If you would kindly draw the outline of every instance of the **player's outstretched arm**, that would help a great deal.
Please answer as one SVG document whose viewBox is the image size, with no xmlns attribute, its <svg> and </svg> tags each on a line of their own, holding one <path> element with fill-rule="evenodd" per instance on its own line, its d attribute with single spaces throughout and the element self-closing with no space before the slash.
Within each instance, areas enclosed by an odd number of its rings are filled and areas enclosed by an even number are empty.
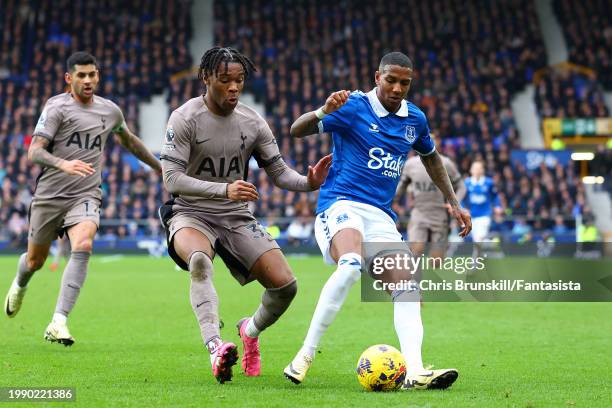
<svg viewBox="0 0 612 408">
<path fill-rule="evenodd" d="M 301 175 L 286 164 L 282 158 L 280 158 L 264 168 L 267 173 L 277 187 L 292 191 L 296 191 L 305 192 L 317 190 L 322 185 L 326 178 L 330 167 L 332 163 L 332 153 L 321 158 L 315 166 L 309 166 L 307 176 Z"/>
<path fill-rule="evenodd" d="M 446 162 L 446 169 L 449 176 L 451 180 L 452 186 L 456 196 L 459 203 L 461 203 L 465 197 L 467 193 L 467 189 L 464 181 L 462 177 L 455 164 L 448 159 Z"/>
<path fill-rule="evenodd" d="M 437 151 L 434 152 L 426 156 L 421 156 L 421 159 L 425 167 L 428 174 L 437 187 L 441 190 L 452 209 L 452 212 L 462 229 L 462 230 L 459 234 L 462 238 L 468 235 L 472 228 L 471 217 L 468 211 L 461 208 L 458 201 L 446 169 L 442 160 Z"/>
<path fill-rule="evenodd" d="M 453 183 L 452 183 L 455 194 L 459 203 L 461 203 L 464 199 L 467 193 L 467 188 L 466 188 L 464 180 L 462 178 L 458 178 L 458 180 Z M 446 207 L 448 211 L 451 216 L 453 213 L 453 209 L 449 203 L 445 203 Z"/>
<path fill-rule="evenodd" d="M 140 160 L 148 165 L 160 175 L 162 171 L 161 164 L 159 161 L 136 135 L 132 133 L 124 122 L 115 133 L 120 144 L 134 155 Z"/>
<path fill-rule="evenodd" d="M 290 133 L 293 137 L 303 137 L 309 135 L 315 134 L 319 132 L 318 123 L 323 117 L 336 111 L 342 107 L 347 102 L 350 95 L 350 92 L 346 90 L 342 90 L 333 93 L 328 97 L 324 105 L 315 111 L 308 112 L 299 117 L 291 126 Z"/>
<path fill-rule="evenodd" d="M 230 184 L 206 181 L 197 179 L 189 176 L 185 173 L 185 164 L 170 158 L 162 159 L 163 177 L 164 185 L 169 193 L 176 195 L 183 195 L 196 196 L 206 198 L 226 198 L 236 201 L 256 201 L 259 197 L 255 186 L 242 180 L 238 180 Z"/>
<path fill-rule="evenodd" d="M 92 174 L 96 171 L 91 164 L 78 160 L 72 160 L 68 161 L 55 156 L 46 150 L 50 144 L 50 140 L 41 136 L 34 136 L 28 151 L 28 159 L 34 163 L 38 164 L 45 167 L 50 167 L 58 169 L 68 174 L 84 177 Z"/>
</svg>

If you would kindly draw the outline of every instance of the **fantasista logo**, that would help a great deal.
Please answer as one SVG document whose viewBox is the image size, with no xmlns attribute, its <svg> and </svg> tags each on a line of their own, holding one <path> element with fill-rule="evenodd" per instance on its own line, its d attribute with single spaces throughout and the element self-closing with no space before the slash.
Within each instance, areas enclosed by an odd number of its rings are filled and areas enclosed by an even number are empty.
<svg viewBox="0 0 612 408">
<path fill-rule="evenodd" d="M 398 178 L 401 174 L 405 160 L 404 156 L 396 156 L 387 152 L 382 148 L 378 147 L 374 147 L 369 150 L 369 157 L 370 159 L 367 164 L 369 168 L 374 170 L 383 169 L 382 175 L 392 178 Z"/>
</svg>

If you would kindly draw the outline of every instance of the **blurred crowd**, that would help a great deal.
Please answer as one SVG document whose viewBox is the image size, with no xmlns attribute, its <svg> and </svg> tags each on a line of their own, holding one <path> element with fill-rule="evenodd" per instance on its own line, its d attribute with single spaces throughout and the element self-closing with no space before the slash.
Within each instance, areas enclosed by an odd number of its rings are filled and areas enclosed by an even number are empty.
<svg viewBox="0 0 612 408">
<path fill-rule="evenodd" d="M 612 90 L 612 20 L 610 16 L 612 5 L 609 0 L 590 0 L 586 1 L 564 0 L 554 0 L 553 5 L 556 16 L 564 33 L 568 48 L 570 62 L 578 64 L 594 69 L 597 75 L 597 80 L 608 90 Z"/>
<path fill-rule="evenodd" d="M 571 217 L 578 211 L 585 211 L 584 192 L 573 167 L 540 168 L 532 173 L 510 160 L 510 149 L 521 147 L 510 107 L 511 97 L 533 79 L 535 72 L 547 64 L 533 1 L 527 0 L 474 1 L 440 0 L 422 2 L 346 0 L 330 3 L 322 0 L 302 1 L 227 0 L 214 2 L 214 43 L 235 47 L 253 60 L 258 69 L 247 82 L 247 89 L 264 107 L 281 151 L 288 164 L 303 173 L 332 149 L 330 135 L 291 140 L 288 127 L 302 113 L 319 107 L 332 90 L 370 90 L 379 59 L 386 52 L 400 48 L 414 60 L 415 74 L 409 98 L 426 112 L 433 133 L 437 134 L 440 150 L 454 159 L 465 176 L 474 158 L 483 159 L 500 192 L 506 218 L 498 221 L 510 230 L 525 223 L 535 230 L 573 228 Z M 3 0 L 0 30 L 0 180 L 2 191 L 0 210 L 0 234 L 25 237 L 26 215 L 38 168 L 27 163 L 26 154 L 32 130 L 45 100 L 64 89 L 65 58 L 74 50 L 87 49 L 97 57 L 101 67 L 100 94 L 115 101 L 122 108 L 131 129 L 138 131 L 138 103 L 167 90 L 170 111 L 203 91 L 202 84 L 186 72 L 194 64 L 187 49 L 192 33 L 190 13 L 191 1 L 142 0 L 131 2 Z M 109 139 L 103 177 L 104 201 L 101 214 L 105 225 L 100 232 L 101 237 L 160 235 L 155 208 L 167 198 L 159 179 Z M 311 223 L 317 194 L 285 192 L 273 186 L 266 174 L 252 161 L 248 179 L 257 185 L 261 197 L 251 208 L 267 227 L 295 244 L 311 238 Z M 542 115 L 608 115 L 593 77 L 548 77 L 538 85 L 538 105 Z M 573 61 L 591 66 L 602 77 L 601 58 L 588 59 L 609 51 L 600 40 L 592 51 L 576 46 L 584 55 L 572 52 Z M 609 41 L 610 35 L 587 28 L 587 19 L 563 27 L 577 39 L 570 44 L 586 44 L 593 34 Z M 555 10 L 583 10 L 603 4 L 575 5 L 569 1 L 557 1 Z M 404 200 L 396 209 L 401 218 L 408 215 L 407 204 Z"/>
<path fill-rule="evenodd" d="M 596 81 L 594 74 L 577 72 L 569 69 L 554 69 L 547 72 L 536 86 L 536 103 L 539 115 L 542 119 L 547 118 L 603 118 L 609 116 L 609 112 L 605 104 L 603 90 L 600 83 Z"/>
<path fill-rule="evenodd" d="M 513 234 L 522 236 L 527 233 L 550 234 L 564 234 L 572 232 L 575 227 L 574 216 L 588 214 L 592 217 L 592 210 L 587 203 L 583 184 L 580 179 L 577 168 L 572 164 L 565 166 L 560 163 L 551 164 L 543 162 L 536 169 L 530 170 L 522 163 L 511 160 L 508 146 L 502 146 L 495 150 L 491 144 L 485 145 L 484 153 L 471 154 L 473 150 L 464 146 L 458 147 L 446 144 L 441 146 L 440 151 L 454 161 L 462 174 L 468 175 L 471 163 L 476 159 L 483 161 L 487 169 L 487 175 L 492 177 L 498 191 L 502 212 L 495 214 L 493 218 L 492 231 L 501 235 Z M 402 218 L 408 217 L 410 213 L 409 196 L 394 206 L 394 211 Z"/>
</svg>

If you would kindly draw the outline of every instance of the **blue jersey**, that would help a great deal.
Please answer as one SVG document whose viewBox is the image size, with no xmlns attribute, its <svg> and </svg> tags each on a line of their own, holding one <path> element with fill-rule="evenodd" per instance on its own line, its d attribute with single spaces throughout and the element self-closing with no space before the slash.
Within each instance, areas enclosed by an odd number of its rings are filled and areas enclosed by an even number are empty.
<svg viewBox="0 0 612 408">
<path fill-rule="evenodd" d="M 477 180 L 472 177 L 465 179 L 465 184 L 467 192 L 464 201 L 464 206 L 470 209 L 472 218 L 487 216 L 491 217 L 494 206 L 499 206 L 499 199 L 497 191 L 492 179 L 488 177 L 482 177 Z"/>
<path fill-rule="evenodd" d="M 394 220 L 397 218 L 391 207 L 396 190 L 408 152 L 412 149 L 425 156 L 436 151 L 430 135 L 427 120 L 424 113 L 412 103 L 403 100 L 397 113 L 389 113 L 377 98 L 376 88 L 366 94 L 360 91 L 353 92 L 346 103 L 337 111 L 324 117 L 319 123 L 319 132 L 332 132 L 333 144 L 333 161 L 327 179 L 321 187 L 318 201 L 317 214 L 324 211 L 337 201 L 348 200 L 368 204 L 379 208 L 391 216 Z"/>
</svg>

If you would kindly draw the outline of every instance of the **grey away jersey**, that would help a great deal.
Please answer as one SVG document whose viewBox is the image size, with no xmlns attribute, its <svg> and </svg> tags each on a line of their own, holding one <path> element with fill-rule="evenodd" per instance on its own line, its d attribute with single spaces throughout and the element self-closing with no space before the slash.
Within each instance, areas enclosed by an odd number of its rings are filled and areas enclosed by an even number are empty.
<svg viewBox="0 0 612 408">
<path fill-rule="evenodd" d="M 50 143 L 47 150 L 54 155 L 65 160 L 73 160 L 77 159 L 87 163 L 91 163 L 95 170 L 94 174 L 84 177 L 67 174 L 58 169 L 45 167 L 39 177 L 33 199 L 69 199 L 86 196 L 101 200 L 101 166 L 103 151 L 109 134 L 121 127 L 124 122 L 124 117 L 119 107 L 111 101 L 94 94 L 92 104 L 85 105 L 74 99 L 70 93 L 64 93 L 50 98 L 46 103 L 33 134 L 48 139 Z"/>
<path fill-rule="evenodd" d="M 446 201 L 443 194 L 434 183 L 429 176 L 420 158 L 416 156 L 409 159 L 406 163 L 401 177 L 400 186 L 405 186 L 408 182 L 410 183 L 408 189 L 413 193 L 413 213 L 412 217 L 416 216 L 425 218 L 432 224 L 446 224 L 448 219 L 448 212 L 445 206 Z M 453 186 L 456 186 L 461 179 L 461 175 L 456 167 L 448 157 L 440 155 Z"/>
<path fill-rule="evenodd" d="M 209 111 L 202 96 L 191 99 L 173 112 L 169 120 L 162 149 L 161 159 L 175 162 L 184 166 L 186 175 L 200 180 L 217 183 L 228 183 L 246 179 L 250 157 L 254 156 L 260 167 L 268 166 L 281 158 L 276 141 L 266 121 L 253 109 L 239 102 L 233 112 L 228 116 L 219 116 Z M 231 212 L 237 210 L 248 211 L 247 203 L 215 197 L 211 194 L 210 198 L 182 195 L 175 197 L 173 208 L 216 214 Z M 220 185 L 225 192 L 226 185 Z"/>
</svg>

